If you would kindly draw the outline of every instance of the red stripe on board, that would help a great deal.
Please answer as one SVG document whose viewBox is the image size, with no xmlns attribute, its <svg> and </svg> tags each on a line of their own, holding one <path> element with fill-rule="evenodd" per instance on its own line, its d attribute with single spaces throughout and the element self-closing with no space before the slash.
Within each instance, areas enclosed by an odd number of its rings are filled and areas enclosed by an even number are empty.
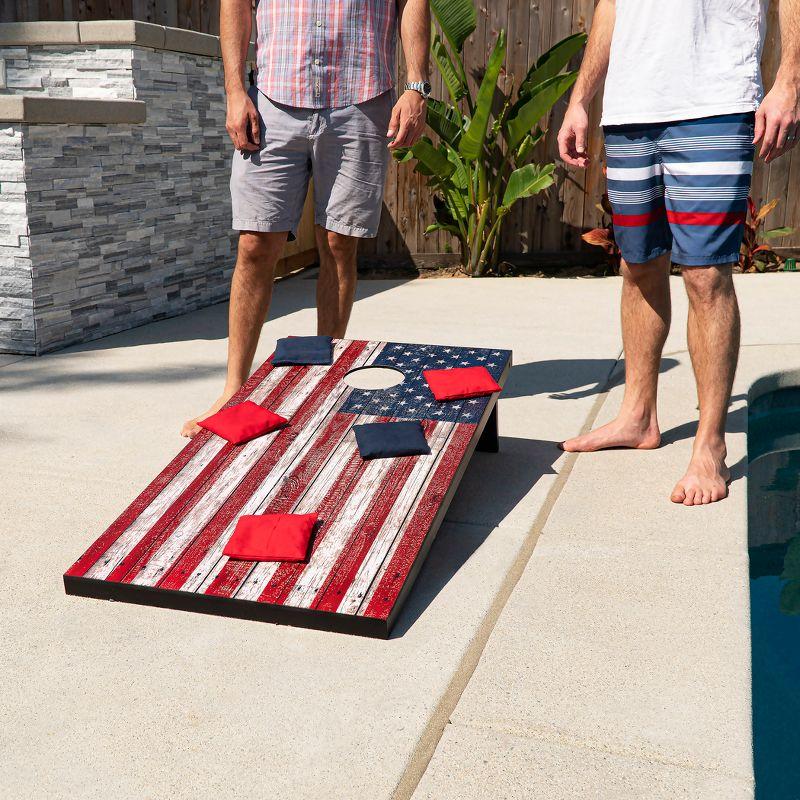
<svg viewBox="0 0 800 800">
<path fill-rule="evenodd" d="M 205 593 L 220 596 L 233 596 L 257 562 L 244 560 L 229 560 L 225 564 Z M 334 490 L 345 491 L 354 475 L 363 464 L 363 460 L 357 452 L 345 466 L 334 482 Z M 298 490 L 294 497 L 277 497 L 266 507 L 263 513 L 288 513 L 308 483 L 304 485 L 297 484 Z M 322 521 L 315 534 L 312 552 L 323 536 L 322 532 L 329 523 L 333 513 L 331 506 L 323 502 L 316 511 Z M 348 415 L 337 415 L 339 425 L 345 423 L 347 431 L 355 418 Z M 277 568 L 294 567 L 301 572 L 305 565 L 301 563 L 286 563 Z M 316 443 L 312 442 L 310 458 L 316 460 L 314 452 L 317 448 Z M 336 443 L 331 445 L 325 457 L 334 449 Z"/>
<path fill-rule="evenodd" d="M 327 428 L 307 454 L 282 484 L 280 497 L 270 507 L 266 513 L 288 513 L 302 492 L 308 487 L 324 464 L 328 456 L 339 443 L 349 429 L 353 419 L 347 415 L 336 414 Z M 189 546 L 157 585 L 162 588 L 179 589 L 197 567 L 216 540 L 208 537 L 208 526 Z M 273 511 L 273 505 L 278 509 Z"/>
<path fill-rule="evenodd" d="M 85 552 L 65 573 L 70 576 L 83 576 L 102 556 L 106 551 L 132 523 L 169 484 L 173 479 L 197 453 L 213 434 L 206 430 L 201 430 L 173 459 L 163 471 L 146 487 L 117 519 Z M 226 406 L 238 402 L 241 397 L 249 395 L 264 379 L 273 368 L 272 363 L 266 362 L 255 371 L 241 389 Z"/>
<path fill-rule="evenodd" d="M 626 214 L 612 214 L 613 225 L 625 227 L 633 227 L 644 226 L 656 221 L 664 216 L 664 208 L 660 207 L 647 213 L 630 215 Z"/>
<path fill-rule="evenodd" d="M 239 513 L 246 502 L 275 465 L 316 411 L 321 400 L 327 397 L 333 387 L 338 384 L 360 354 L 367 347 L 367 342 L 354 342 L 347 346 L 346 350 L 331 367 L 293 417 L 291 425 L 282 429 L 269 447 L 231 494 L 202 532 L 213 541 L 217 539 Z"/>
<path fill-rule="evenodd" d="M 240 453 L 241 447 L 226 443 L 210 462 L 187 487 L 109 575 L 107 580 L 129 583 L 144 569 L 151 556 L 173 533 L 186 516 L 200 501 L 213 486 L 216 480 L 231 464 Z M 266 409 L 277 403 L 306 374 L 306 367 L 292 367 L 259 404 Z"/>
<path fill-rule="evenodd" d="M 350 496 L 351 486 L 360 478 L 368 463 L 362 458 L 356 448 L 329 492 L 322 501 L 317 511 L 322 522 L 315 533 L 310 559 L 324 539 L 331 525 L 336 519 Z M 284 563 L 279 566 L 263 590 L 257 601 L 282 605 L 302 575 L 308 562 L 305 563 Z"/>
<path fill-rule="evenodd" d="M 388 566 L 363 615 L 376 618 L 387 619 L 408 576 L 410 570 L 434 519 L 449 488 L 465 452 L 475 432 L 475 424 L 458 423 L 450 444 L 438 466 L 424 495 L 421 499 L 402 535 L 402 539 L 394 553 Z"/>
<path fill-rule="evenodd" d="M 422 456 L 394 459 L 379 485 L 374 491 L 371 502 L 354 528 L 352 533 L 330 572 L 328 578 L 315 597 L 310 607 L 325 611 L 335 612 L 340 604 L 402 490 L 414 467 Z M 430 438 L 436 425 L 433 421 L 427 420 L 422 423 L 426 438 Z"/>
<path fill-rule="evenodd" d="M 682 225 L 709 226 L 732 225 L 744 224 L 746 216 L 744 212 L 706 213 L 708 212 L 680 212 L 667 210 L 667 218 L 669 222 Z"/>
</svg>

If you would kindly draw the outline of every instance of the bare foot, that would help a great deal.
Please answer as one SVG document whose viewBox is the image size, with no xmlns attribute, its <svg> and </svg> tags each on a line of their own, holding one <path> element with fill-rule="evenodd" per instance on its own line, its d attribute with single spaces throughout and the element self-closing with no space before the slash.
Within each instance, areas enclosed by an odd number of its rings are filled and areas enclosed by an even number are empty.
<svg viewBox="0 0 800 800">
<path fill-rule="evenodd" d="M 686 473 L 675 487 L 671 495 L 672 502 L 689 506 L 707 504 L 721 500 L 728 496 L 728 483 L 730 479 L 730 471 L 725 462 L 726 452 L 725 444 L 714 446 L 695 444 L 693 454 Z"/>
<path fill-rule="evenodd" d="M 181 436 L 188 438 L 193 438 L 202 430 L 197 423 L 202 420 L 218 412 L 238 390 L 238 388 L 230 390 L 226 389 L 224 393 L 218 398 L 206 412 L 184 423 L 181 432 Z"/>
<path fill-rule="evenodd" d="M 611 422 L 586 434 L 567 440 L 561 444 L 561 449 L 570 452 L 594 452 L 600 450 L 619 447 L 637 449 L 654 449 L 660 446 L 661 437 L 656 418 L 647 416 L 642 418 L 620 417 Z"/>
</svg>

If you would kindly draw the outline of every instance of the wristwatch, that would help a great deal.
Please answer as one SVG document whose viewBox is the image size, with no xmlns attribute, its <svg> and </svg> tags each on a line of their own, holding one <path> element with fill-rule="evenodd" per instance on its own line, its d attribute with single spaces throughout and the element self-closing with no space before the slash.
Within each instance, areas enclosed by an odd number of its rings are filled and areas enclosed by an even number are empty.
<svg viewBox="0 0 800 800">
<path fill-rule="evenodd" d="M 405 92 L 410 90 L 418 92 L 426 101 L 431 96 L 432 88 L 430 81 L 415 81 L 413 82 L 406 82 L 404 88 Z"/>
</svg>

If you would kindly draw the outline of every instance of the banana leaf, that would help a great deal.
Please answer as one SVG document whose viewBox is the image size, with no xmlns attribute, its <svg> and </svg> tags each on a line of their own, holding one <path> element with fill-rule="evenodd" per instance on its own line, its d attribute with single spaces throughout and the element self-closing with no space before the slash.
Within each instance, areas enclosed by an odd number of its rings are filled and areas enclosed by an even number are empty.
<svg viewBox="0 0 800 800">
<path fill-rule="evenodd" d="M 431 46 L 431 54 L 441 74 L 446 87 L 454 104 L 456 104 L 464 95 L 466 91 L 466 87 L 463 81 L 451 59 L 446 47 L 438 35 L 439 34 L 435 34 Z"/>
<path fill-rule="evenodd" d="M 519 90 L 520 97 L 529 96 L 534 88 L 546 80 L 555 76 L 567 65 L 571 58 L 583 48 L 588 38 L 586 34 L 582 32 L 568 37 L 557 43 L 539 58 L 529 71 Z"/>
<path fill-rule="evenodd" d="M 506 36 L 505 31 L 501 31 L 488 62 L 486 69 L 478 94 L 473 116 L 459 143 L 459 153 L 468 160 L 476 160 L 481 156 L 485 139 L 497 82 L 504 61 L 506 50 Z"/>
<path fill-rule="evenodd" d="M 549 187 L 554 181 L 553 175 L 554 163 L 543 166 L 532 164 L 528 164 L 513 171 L 510 175 L 500 211 L 508 211 L 515 202 L 522 198 L 531 196 Z"/>
<path fill-rule="evenodd" d="M 472 0 L 431 0 L 430 5 L 434 16 L 445 36 L 455 51 L 460 52 L 466 39 L 470 36 L 477 26 L 477 18 L 475 8 Z"/>
<path fill-rule="evenodd" d="M 457 109 L 433 98 L 429 98 L 427 102 L 427 124 L 442 140 L 453 146 L 457 146 L 463 132 L 461 114 Z"/>
<path fill-rule="evenodd" d="M 573 72 L 555 76 L 538 85 L 531 96 L 518 110 L 515 116 L 508 120 L 507 125 L 508 136 L 507 140 L 509 147 L 516 148 L 533 128 L 539 120 L 547 114 L 555 103 L 573 84 L 577 77 L 577 72 Z"/>
<path fill-rule="evenodd" d="M 424 174 L 432 175 L 440 179 L 446 179 L 452 174 L 455 168 L 447 157 L 446 153 L 435 147 L 427 137 L 423 137 L 413 145 L 412 150 L 414 157 L 419 161 L 417 169 Z M 424 170 L 418 168 L 424 166 Z"/>
</svg>

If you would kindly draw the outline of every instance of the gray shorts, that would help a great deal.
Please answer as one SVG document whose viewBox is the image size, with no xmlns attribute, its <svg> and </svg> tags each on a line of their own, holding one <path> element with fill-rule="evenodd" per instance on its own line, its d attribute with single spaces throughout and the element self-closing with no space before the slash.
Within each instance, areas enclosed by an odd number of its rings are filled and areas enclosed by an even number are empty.
<svg viewBox="0 0 800 800">
<path fill-rule="evenodd" d="M 375 237 L 378 231 L 385 180 L 390 159 L 386 134 L 393 104 L 393 92 L 389 91 L 364 103 L 339 108 L 303 109 L 275 103 L 253 87 L 249 93 L 259 111 L 262 149 L 257 152 L 234 152 L 230 185 L 232 198 L 233 228 L 242 231 L 289 232 L 293 239 L 300 221 L 310 179 L 313 175 L 315 222 L 328 230 L 356 237 Z"/>
</svg>

